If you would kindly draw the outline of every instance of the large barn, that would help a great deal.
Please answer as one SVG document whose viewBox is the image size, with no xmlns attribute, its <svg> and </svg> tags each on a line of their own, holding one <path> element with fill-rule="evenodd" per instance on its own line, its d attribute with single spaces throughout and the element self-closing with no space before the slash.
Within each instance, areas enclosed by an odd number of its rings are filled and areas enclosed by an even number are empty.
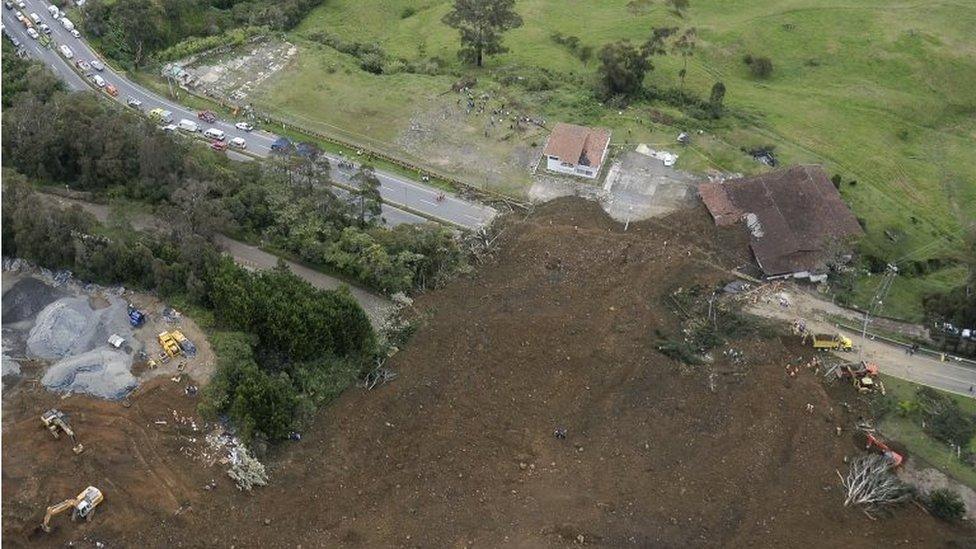
<svg viewBox="0 0 976 549">
<path fill-rule="evenodd" d="M 750 246 L 759 267 L 767 277 L 811 277 L 815 280 L 821 277 L 825 262 L 849 248 L 852 241 L 863 234 L 861 226 L 823 170 L 818 166 L 796 166 L 787 169 L 770 172 L 757 176 L 703 184 L 699 188 L 699 193 L 717 225 L 726 226 L 741 223 L 750 234 Z"/>
</svg>

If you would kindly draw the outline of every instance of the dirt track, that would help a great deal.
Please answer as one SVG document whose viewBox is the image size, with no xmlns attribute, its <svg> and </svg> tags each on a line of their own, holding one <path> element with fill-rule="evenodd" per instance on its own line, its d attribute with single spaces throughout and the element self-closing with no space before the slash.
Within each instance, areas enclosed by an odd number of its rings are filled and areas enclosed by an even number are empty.
<svg viewBox="0 0 976 549">
<path fill-rule="evenodd" d="M 92 524 L 72 525 L 63 518 L 59 531 L 41 540 L 58 543 L 87 536 L 117 546 L 263 547 L 376 546 L 427 547 L 589 545 L 611 547 L 743 546 L 788 547 L 814 542 L 820 547 L 965 546 L 974 531 L 937 522 L 912 505 L 894 512 L 894 517 L 871 522 L 860 511 L 844 508 L 835 470 L 859 450 L 851 435 L 836 436 L 835 426 L 850 427 L 860 410 L 847 385 L 824 386 L 805 368 L 794 378 L 784 374 L 787 361 L 807 361 L 809 353 L 788 338 L 739 342 L 746 359 L 737 365 L 720 358 L 707 367 L 685 367 L 655 351 L 656 332 L 672 334 L 679 328 L 663 297 L 680 286 L 718 283 L 728 278 L 709 264 L 735 265 L 746 253 L 735 233 L 718 234 L 702 210 L 683 212 L 655 224 L 631 224 L 626 234 L 593 204 L 564 199 L 545 206 L 526 222 L 509 222 L 494 263 L 442 290 L 421 297 L 416 304 L 428 321 L 392 363 L 401 377 L 372 393 L 353 388 L 322 414 L 300 442 L 286 444 L 269 459 L 273 484 L 250 495 L 239 494 L 218 472 L 179 454 L 180 437 L 155 427 L 149 419 L 191 402 L 165 383 L 127 410 L 94 413 L 84 426 L 93 447 L 105 446 L 105 458 L 84 457 L 76 468 L 67 449 L 30 422 L 30 415 L 47 404 L 24 400 L 4 407 L 4 542 L 24 541 L 33 521 L 40 519 L 38 502 L 50 502 L 95 481 L 106 484 L 106 503 Z M 201 489 L 210 477 L 221 479 L 215 491 Z M 77 400 L 78 411 L 104 408 Z M 556 427 L 568 429 L 564 441 L 552 436 Z M 53 476 L 61 462 L 68 478 Z"/>
</svg>

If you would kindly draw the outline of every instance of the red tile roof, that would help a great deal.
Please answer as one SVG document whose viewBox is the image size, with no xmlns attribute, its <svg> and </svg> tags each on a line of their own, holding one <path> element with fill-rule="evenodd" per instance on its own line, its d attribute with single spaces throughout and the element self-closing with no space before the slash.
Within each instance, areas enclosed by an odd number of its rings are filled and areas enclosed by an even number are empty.
<svg viewBox="0 0 976 549">
<path fill-rule="evenodd" d="M 557 123 L 550 135 L 544 151 L 545 156 L 555 156 L 561 161 L 577 165 L 584 165 L 599 168 L 610 139 L 610 131 L 602 128 L 592 128 L 564 123 Z"/>
<path fill-rule="evenodd" d="M 758 176 L 702 185 L 698 191 L 718 225 L 728 225 L 750 213 L 756 216 L 760 225 L 750 233 L 751 248 L 762 270 L 770 276 L 820 268 L 832 243 L 845 241 L 863 234 L 861 227 L 821 168 L 817 166 L 797 166 L 788 169 L 769 172 Z"/>
</svg>

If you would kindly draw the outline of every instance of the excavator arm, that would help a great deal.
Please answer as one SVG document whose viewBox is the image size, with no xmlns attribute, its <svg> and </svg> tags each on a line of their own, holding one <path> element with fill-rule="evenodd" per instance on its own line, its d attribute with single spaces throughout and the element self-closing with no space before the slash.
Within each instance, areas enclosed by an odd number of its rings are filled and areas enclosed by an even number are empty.
<svg viewBox="0 0 976 549">
<path fill-rule="evenodd" d="M 42 524 L 42 529 L 46 532 L 51 532 L 50 520 L 55 516 L 75 507 L 78 503 L 78 499 L 68 499 L 54 505 L 48 507 Z"/>
</svg>

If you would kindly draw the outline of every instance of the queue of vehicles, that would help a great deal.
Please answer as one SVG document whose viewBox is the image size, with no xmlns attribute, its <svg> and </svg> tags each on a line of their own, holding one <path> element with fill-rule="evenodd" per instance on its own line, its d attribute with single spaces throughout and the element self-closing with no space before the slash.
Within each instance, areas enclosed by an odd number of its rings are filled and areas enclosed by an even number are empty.
<svg viewBox="0 0 976 549">
<path fill-rule="evenodd" d="M 73 60 L 76 67 L 97 87 L 113 97 L 117 97 L 120 93 L 117 87 L 107 82 L 105 78 L 93 71 L 101 72 L 105 70 L 105 65 L 98 59 L 86 60 L 78 58 L 68 45 L 62 44 L 56 47 L 61 56 L 68 60 Z M 153 121 L 161 124 L 161 129 L 168 131 L 180 130 L 189 133 L 196 133 L 202 131 L 197 122 L 182 118 L 178 123 L 174 123 L 172 113 L 163 109 L 157 108 L 149 111 L 148 116 Z M 44 41 L 44 45 L 49 45 L 52 31 L 49 25 L 43 22 L 40 16 L 35 11 L 26 15 L 21 11 L 16 11 L 16 18 L 25 25 L 27 34 L 31 39 Z M 243 137 L 234 137 L 228 140 L 224 131 L 211 127 L 203 131 L 202 135 L 211 142 L 211 148 L 218 151 L 223 151 L 229 148 L 244 150 L 248 147 L 246 141 Z M 65 29 L 76 38 L 80 38 L 80 33 L 73 24 L 57 6 L 51 5 L 47 9 L 53 19 L 60 22 Z M 208 124 L 215 124 L 218 119 L 215 113 L 209 110 L 197 112 L 197 118 Z M 26 10 L 26 3 L 22 0 L 4 0 L 5 9 L 12 10 L 15 6 L 20 10 Z M 125 102 L 128 107 L 142 111 L 142 102 L 130 95 Z M 250 132 L 255 128 L 251 123 L 241 121 L 234 124 L 235 128 L 241 131 Z M 21 46 L 16 37 L 7 34 L 16 48 Z"/>
</svg>

